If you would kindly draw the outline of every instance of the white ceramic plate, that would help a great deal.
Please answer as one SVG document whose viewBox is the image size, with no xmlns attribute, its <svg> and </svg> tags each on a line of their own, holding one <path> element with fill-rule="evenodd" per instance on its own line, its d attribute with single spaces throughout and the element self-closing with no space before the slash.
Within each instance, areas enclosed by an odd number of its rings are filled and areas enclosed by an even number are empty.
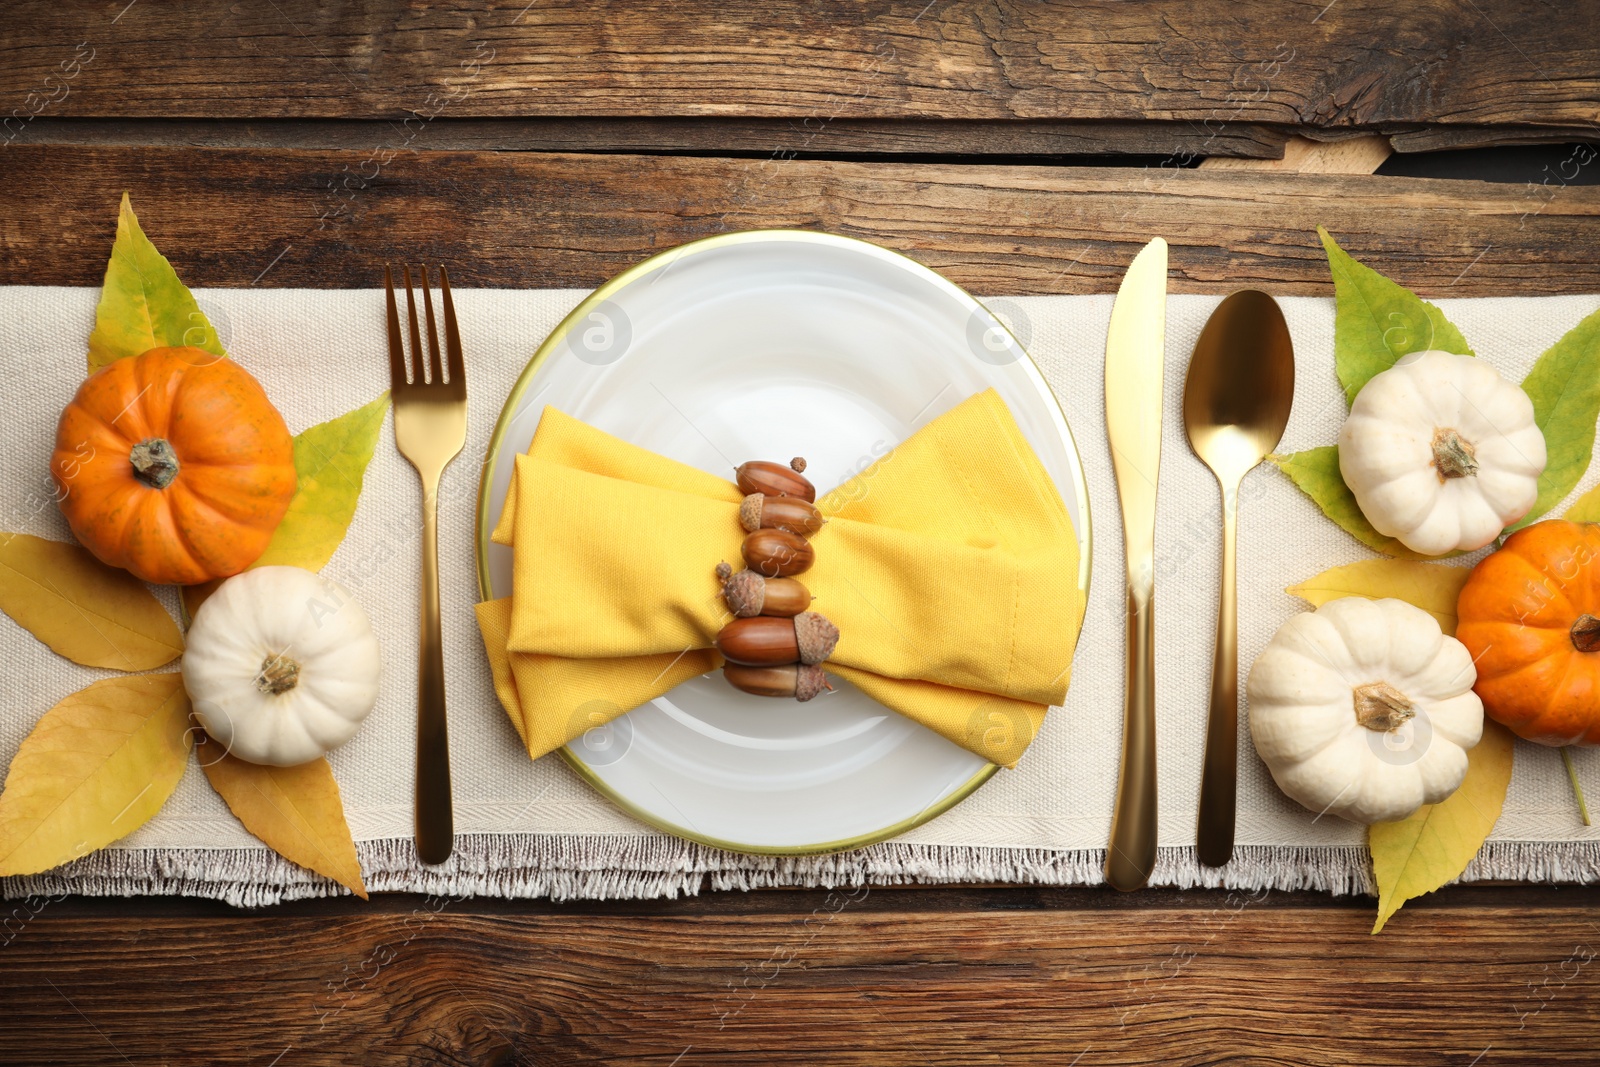
<svg viewBox="0 0 1600 1067">
<path fill-rule="evenodd" d="M 1091 552 L 1087 495 L 1079 458 L 1059 406 L 1031 359 L 1000 322 L 965 291 L 908 258 L 864 242 L 807 231 L 755 231 L 708 238 L 654 257 L 596 290 L 546 339 L 513 389 L 491 443 L 483 477 L 476 542 L 482 595 L 494 599 L 511 593 L 511 551 L 487 540 L 503 503 L 516 452 L 526 449 L 545 404 L 663 455 L 724 476 L 745 459 L 805 456 L 820 495 L 857 472 L 932 419 L 988 386 L 997 389 L 1052 477 L 1080 535 L 1080 584 L 1087 589 Z M 562 754 L 596 788 L 642 820 L 683 837 L 729 849 L 769 853 L 826 852 L 881 841 L 929 820 L 978 788 L 997 768 L 836 679 L 839 691 L 803 705 L 741 694 L 715 674 L 694 679 L 569 744 Z"/>
</svg>

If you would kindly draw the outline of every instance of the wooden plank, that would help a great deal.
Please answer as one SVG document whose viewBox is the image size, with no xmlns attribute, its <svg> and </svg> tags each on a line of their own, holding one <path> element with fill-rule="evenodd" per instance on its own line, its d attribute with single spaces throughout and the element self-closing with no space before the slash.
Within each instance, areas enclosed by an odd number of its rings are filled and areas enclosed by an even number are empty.
<svg viewBox="0 0 1600 1067">
<path fill-rule="evenodd" d="M 659 250 L 717 232 L 764 227 L 821 229 L 871 240 L 908 253 L 977 293 L 1111 292 L 1136 249 L 1155 233 L 1171 240 L 1174 291 L 1218 293 L 1257 283 L 1280 293 L 1327 294 L 1326 264 L 1313 228 L 1327 223 L 1351 251 L 1431 296 L 1600 292 L 1600 263 L 1592 254 L 1600 187 L 1545 187 L 1368 176 L 1257 175 L 1162 168 L 1064 168 L 681 158 L 664 156 L 419 152 L 378 153 L 12 146 L 4 156 L 9 195 L 0 202 L 0 283 L 95 285 L 100 282 L 120 190 L 130 190 L 147 228 L 192 286 L 376 286 L 382 261 L 423 258 L 449 261 L 459 284 L 522 287 L 592 286 Z"/>
<path fill-rule="evenodd" d="M 411 140 L 415 147 L 433 150 L 478 150 L 678 153 L 781 156 L 969 156 L 1036 157 L 1143 155 L 1161 157 L 1171 167 L 1206 157 L 1275 158 L 1282 155 L 1286 134 L 1259 124 L 1233 123 L 1213 129 L 1192 123 L 872 119 L 838 119 L 822 124 L 793 119 L 693 118 L 458 118 L 445 114 L 433 120 Z M 393 121 L 356 119 L 240 120 L 62 118 L 44 114 L 14 131 L 13 144 L 339 149 L 365 152 L 396 139 Z"/>
<path fill-rule="evenodd" d="M 1600 944 L 1592 918 L 1600 891 L 1453 889 L 1408 906 L 1379 937 L 1369 936 L 1372 903 L 1295 895 L 1194 892 L 855 890 L 717 895 L 688 902 L 486 903 L 402 897 L 245 913 L 179 901 L 48 904 L 13 933 L 0 974 L 0 1062 L 33 1064 L 418 1064 L 733 1064 L 787 1061 L 849 1065 L 960 1063 L 1148 1065 L 1287 1062 L 1338 1065 L 1592 1064 L 1600 1013 Z"/>
<path fill-rule="evenodd" d="M 1504 127 L 1454 126 L 1434 126 L 1403 129 L 1395 132 L 1390 137 L 1395 151 L 1401 153 L 1431 152 L 1460 149 L 1515 145 L 1538 145 L 1596 141 L 1596 132 L 1592 126 L 1548 127 L 1515 130 Z"/>
<path fill-rule="evenodd" d="M 1403 124 L 1594 128 L 1600 76 L 1595 38 L 1537 0 L 1417 0 L 1397 19 L 1393 0 L 1228 4 L 1183 0 L 1133 4 L 1110 0 L 1024 0 L 1005 4 L 916 0 L 696 0 L 637 4 L 580 0 L 415 3 L 389 0 L 351 6 L 284 0 L 262 5 L 200 0 L 181 5 L 104 3 L 99 0 L 13 0 L 0 27 L 0 98 L 24 115 L 208 117 L 401 117 L 407 114 L 489 116 L 783 116 L 822 124 L 836 118 L 1160 120 L 1219 126 L 1240 121 L 1335 129 Z"/>
</svg>

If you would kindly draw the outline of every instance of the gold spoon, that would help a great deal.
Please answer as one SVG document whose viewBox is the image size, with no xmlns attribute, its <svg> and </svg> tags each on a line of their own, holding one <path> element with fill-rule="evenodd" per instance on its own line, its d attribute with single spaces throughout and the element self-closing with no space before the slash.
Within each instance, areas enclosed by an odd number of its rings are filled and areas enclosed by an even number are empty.
<svg viewBox="0 0 1600 1067">
<path fill-rule="evenodd" d="M 1188 440 L 1195 454 L 1212 469 L 1220 484 L 1223 504 L 1223 557 L 1211 697 L 1200 796 L 1197 841 L 1198 859 L 1207 866 L 1222 866 L 1231 858 L 1235 828 L 1237 768 L 1237 630 L 1236 569 L 1238 490 L 1244 476 L 1277 447 L 1289 417 L 1294 391 L 1293 345 L 1281 311 L 1271 295 L 1255 290 L 1241 290 L 1227 297 L 1213 312 L 1194 348 L 1185 383 L 1183 411 Z"/>
</svg>

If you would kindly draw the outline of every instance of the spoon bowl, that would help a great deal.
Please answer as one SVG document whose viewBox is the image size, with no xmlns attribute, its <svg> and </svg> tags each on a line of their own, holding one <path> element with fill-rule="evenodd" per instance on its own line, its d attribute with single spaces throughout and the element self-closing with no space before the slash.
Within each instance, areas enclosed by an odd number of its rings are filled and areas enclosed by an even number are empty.
<svg viewBox="0 0 1600 1067">
<path fill-rule="evenodd" d="M 1223 557 L 1212 687 L 1197 829 L 1197 856 L 1205 866 L 1227 864 L 1233 848 L 1237 784 L 1237 524 L 1238 488 L 1243 478 L 1278 445 L 1289 418 L 1294 392 L 1293 344 L 1280 308 L 1270 294 L 1244 289 L 1227 297 L 1213 312 L 1194 348 L 1186 378 L 1183 403 L 1185 428 L 1192 451 L 1217 475 L 1223 502 Z"/>
<path fill-rule="evenodd" d="M 1277 446 L 1285 429 L 1292 405 L 1294 386 L 1293 344 L 1280 308 L 1272 296 L 1258 290 L 1241 290 L 1227 297 L 1213 312 L 1196 344 L 1184 384 L 1183 417 L 1191 448 L 1220 478 L 1229 473 L 1241 478 Z"/>
</svg>

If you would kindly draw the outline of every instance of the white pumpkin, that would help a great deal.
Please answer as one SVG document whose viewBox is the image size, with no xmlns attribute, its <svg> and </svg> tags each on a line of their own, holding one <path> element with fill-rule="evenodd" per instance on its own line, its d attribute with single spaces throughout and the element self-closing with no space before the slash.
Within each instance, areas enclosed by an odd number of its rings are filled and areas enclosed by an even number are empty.
<svg viewBox="0 0 1600 1067">
<path fill-rule="evenodd" d="M 1247 683 L 1249 725 L 1255 747 L 1284 793 L 1312 811 L 1336 815 L 1362 824 L 1403 819 L 1423 805 L 1441 802 L 1458 788 L 1467 770 L 1467 751 L 1480 741 L 1484 707 L 1472 689 L 1476 676 L 1472 658 L 1460 641 L 1443 634 L 1436 620 L 1426 612 L 1401 600 L 1348 597 L 1330 601 L 1314 612 L 1295 615 L 1284 624 L 1252 666 Z"/>
<path fill-rule="evenodd" d="M 1439 351 L 1409 354 L 1368 381 L 1358 393 L 1338 437 L 1340 471 L 1363 514 L 1379 533 L 1399 539 L 1409 549 L 1428 556 L 1480 548 L 1495 540 L 1505 527 L 1524 517 L 1536 502 L 1539 478 L 1546 465 L 1546 447 L 1529 398 L 1521 388 L 1504 380 L 1486 360 Z"/>
<path fill-rule="evenodd" d="M 379 648 L 366 613 L 350 593 L 334 581 L 298 567 L 268 566 L 246 571 L 225 581 L 198 609 L 187 637 L 182 673 L 195 712 L 206 732 L 234 756 L 258 764 L 290 766 L 314 760 L 352 738 L 377 700 L 380 668 Z"/>
</svg>

